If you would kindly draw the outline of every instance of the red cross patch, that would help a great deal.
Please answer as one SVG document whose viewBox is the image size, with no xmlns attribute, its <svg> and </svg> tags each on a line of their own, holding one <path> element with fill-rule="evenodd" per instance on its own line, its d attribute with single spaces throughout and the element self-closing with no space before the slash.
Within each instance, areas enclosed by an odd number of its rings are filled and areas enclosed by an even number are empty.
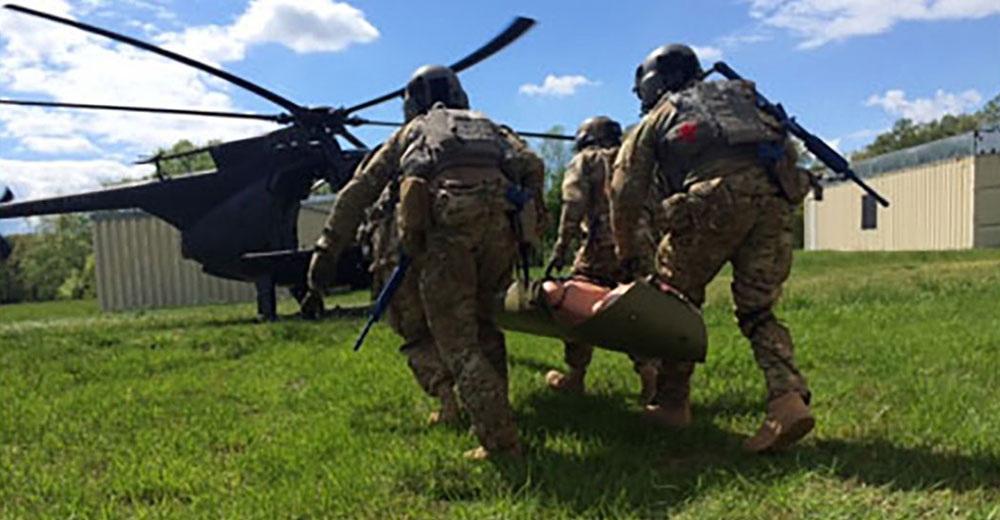
<svg viewBox="0 0 1000 520">
<path fill-rule="evenodd" d="M 698 123 L 695 121 L 685 121 L 679 126 L 676 140 L 680 142 L 689 143 L 694 143 L 697 139 L 697 135 Z"/>
</svg>

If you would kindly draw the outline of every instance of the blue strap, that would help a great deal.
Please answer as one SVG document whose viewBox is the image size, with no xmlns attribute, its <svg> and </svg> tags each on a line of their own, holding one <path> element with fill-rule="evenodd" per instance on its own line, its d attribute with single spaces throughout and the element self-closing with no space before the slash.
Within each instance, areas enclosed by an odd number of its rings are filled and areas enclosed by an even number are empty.
<svg viewBox="0 0 1000 520">
<path fill-rule="evenodd" d="M 510 203 L 514 205 L 517 211 L 521 211 L 528 202 L 533 198 L 531 193 L 523 189 L 516 185 L 510 185 L 506 191 L 506 198 Z"/>
</svg>

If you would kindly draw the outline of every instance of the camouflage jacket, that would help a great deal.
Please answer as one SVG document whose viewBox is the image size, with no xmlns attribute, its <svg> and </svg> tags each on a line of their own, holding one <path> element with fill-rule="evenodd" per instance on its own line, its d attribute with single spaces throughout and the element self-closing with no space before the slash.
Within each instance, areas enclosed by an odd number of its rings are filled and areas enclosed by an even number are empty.
<svg viewBox="0 0 1000 520">
<path fill-rule="evenodd" d="M 610 179 L 611 169 L 618 147 L 607 148 L 588 147 L 576 154 L 567 168 L 562 185 L 562 210 L 558 232 L 558 242 L 567 248 L 580 234 L 582 230 L 585 234 L 585 239 L 578 252 L 575 268 L 612 280 L 617 266 L 614 251 L 614 241 L 610 225 L 610 212 L 605 183 Z"/>
<path fill-rule="evenodd" d="M 650 220 L 648 200 L 651 195 L 663 200 L 673 193 L 687 190 L 692 184 L 721 177 L 750 174 L 745 184 L 749 190 L 772 194 L 777 192 L 777 186 L 771 182 L 757 155 L 757 144 L 763 142 L 785 144 L 786 154 L 779 164 L 794 166 L 794 151 L 777 122 L 753 106 L 753 84 L 746 81 L 698 83 L 680 92 L 665 95 L 626 138 L 616 159 L 610 186 L 611 220 L 619 259 L 641 256 L 650 238 L 639 223 Z"/>
<path fill-rule="evenodd" d="M 419 130 L 421 115 L 394 132 L 377 150 L 360 165 L 352 178 L 339 192 L 317 243 L 308 277 L 309 288 L 319 289 L 325 286 L 333 275 L 339 254 L 352 243 L 368 208 L 373 205 L 389 183 L 399 177 L 401 170 L 401 159 L 408 148 L 421 139 Z M 542 195 L 544 183 L 544 166 L 540 158 L 531 151 L 525 142 L 510 129 L 499 125 L 501 137 L 506 140 L 510 153 L 504 157 L 500 167 L 509 176 L 514 176 L 533 195 L 538 215 L 545 216 L 544 199 Z"/>
</svg>

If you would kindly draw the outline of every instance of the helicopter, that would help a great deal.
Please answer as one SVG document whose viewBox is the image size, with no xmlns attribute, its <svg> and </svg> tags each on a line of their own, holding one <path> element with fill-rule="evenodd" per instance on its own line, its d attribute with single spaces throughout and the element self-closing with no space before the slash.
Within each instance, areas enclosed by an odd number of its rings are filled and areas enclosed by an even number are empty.
<svg viewBox="0 0 1000 520">
<path fill-rule="evenodd" d="M 400 123 L 370 120 L 354 115 L 361 110 L 403 96 L 403 88 L 348 107 L 302 106 L 251 81 L 177 53 L 113 31 L 14 4 L 6 4 L 4 8 L 72 27 L 160 55 L 236 85 L 283 108 L 287 112 L 267 114 L 40 101 L 0 100 L 0 104 L 95 110 L 107 110 L 270 121 L 286 127 L 266 134 L 174 154 L 158 154 L 139 162 L 156 164 L 158 172 L 153 180 L 76 194 L 16 202 L 9 189 L 0 195 L 0 219 L 63 213 L 138 208 L 161 219 L 180 231 L 182 256 L 200 263 L 205 274 L 252 283 L 256 286 L 258 315 L 265 320 L 276 319 L 276 286 L 287 286 L 298 300 L 304 295 L 306 273 L 312 250 L 298 248 L 297 220 L 301 202 L 324 183 L 337 193 L 371 149 L 347 129 L 363 125 L 396 126 Z M 457 73 L 475 65 L 513 43 L 536 23 L 530 18 L 518 17 L 493 39 L 449 67 Z M 370 286 L 371 281 L 361 246 L 342 254 L 334 283 L 358 289 Z M 206 152 L 213 158 L 216 170 L 179 176 L 161 175 L 160 162 Z M 519 131 L 521 136 L 573 140 L 572 136 Z M 10 254 L 10 246 L 0 236 L 0 258 Z"/>
</svg>

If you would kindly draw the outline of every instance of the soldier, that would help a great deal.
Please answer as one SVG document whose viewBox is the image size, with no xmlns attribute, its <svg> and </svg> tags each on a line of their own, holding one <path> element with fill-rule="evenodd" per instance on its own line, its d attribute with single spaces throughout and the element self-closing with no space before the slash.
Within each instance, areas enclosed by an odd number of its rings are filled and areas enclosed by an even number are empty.
<svg viewBox="0 0 1000 520">
<path fill-rule="evenodd" d="M 606 184 L 610 179 L 611 168 L 621 142 L 622 131 L 618 123 L 605 116 L 599 116 L 584 121 L 576 132 L 574 147 L 576 154 L 570 163 L 562 184 L 562 210 L 557 237 L 546 272 L 558 271 L 566 265 L 575 239 L 584 231 L 585 237 L 577 252 L 571 278 L 613 288 L 621 281 L 621 271 L 615 253 L 613 236 L 611 230 Z M 565 342 L 564 359 L 570 369 L 568 374 L 553 370 L 546 373 L 546 383 L 554 390 L 584 393 L 584 379 L 594 351 L 594 346 L 572 342 Z M 641 383 L 640 402 L 645 405 L 654 395 L 656 371 L 652 363 L 633 358 L 634 369 L 640 376 Z"/>
<path fill-rule="evenodd" d="M 444 66 L 425 66 L 416 71 L 405 89 L 404 110 L 407 123 L 394 133 L 339 193 L 312 260 L 309 273 L 310 290 L 303 309 L 315 307 L 318 293 L 334 273 L 337 255 L 354 236 L 365 207 L 371 205 L 389 182 L 400 180 L 400 200 L 397 209 L 397 223 L 403 250 L 413 259 L 413 271 L 406 276 L 416 285 L 432 341 L 409 347 L 412 367 L 413 351 L 428 352 L 433 345 L 448 374 L 452 376 L 464 409 L 468 412 L 481 447 L 465 455 L 478 460 L 497 455 L 520 456 L 519 441 L 507 395 L 507 370 L 504 337 L 491 318 L 496 294 L 508 285 L 519 245 L 531 240 L 531 233 L 544 213 L 542 194 L 544 175 L 543 164 L 513 132 L 468 109 L 468 99 L 453 71 Z M 518 207 L 530 195 L 532 200 Z"/>
<path fill-rule="evenodd" d="M 809 174 L 795 166 L 795 152 L 780 124 L 755 107 L 753 83 L 742 81 L 703 82 L 701 66 L 691 48 L 683 45 L 668 45 L 653 51 L 637 69 L 634 89 L 641 101 L 644 118 L 623 145 L 616 161 L 611 187 L 611 215 L 617 250 L 624 269 L 638 275 L 642 265 L 642 240 L 636 224 L 642 217 L 641 202 L 656 181 L 666 188 L 663 201 L 665 229 L 655 259 L 654 281 L 677 289 L 699 307 L 704 301 L 705 287 L 727 261 L 733 265 L 732 291 L 739 328 L 750 341 L 758 367 L 764 372 L 769 399 L 767 417 L 755 435 L 745 442 L 746 449 L 756 452 L 783 448 L 796 442 L 813 428 L 815 422 L 807 406 L 811 393 L 794 362 L 792 337 L 772 312 L 792 264 L 792 213 L 809 188 Z M 671 427 L 690 424 L 689 387 L 694 364 L 664 361 L 659 371 L 656 397 L 643 414 L 646 421 Z"/>
<path fill-rule="evenodd" d="M 409 366 L 421 388 L 429 395 L 439 400 L 441 409 L 432 412 L 428 419 L 429 425 L 454 424 L 460 417 L 460 408 L 453 390 L 454 380 L 439 356 L 424 313 L 419 291 L 419 275 L 412 263 L 405 277 L 390 302 L 386 311 L 386 321 L 395 332 L 405 340 L 399 351 L 407 357 Z M 358 242 L 371 244 L 373 294 L 377 294 L 388 280 L 398 264 L 401 243 L 396 221 L 396 208 L 399 198 L 399 178 L 389 182 L 374 205 L 366 211 L 366 219 L 358 233 Z"/>
</svg>

